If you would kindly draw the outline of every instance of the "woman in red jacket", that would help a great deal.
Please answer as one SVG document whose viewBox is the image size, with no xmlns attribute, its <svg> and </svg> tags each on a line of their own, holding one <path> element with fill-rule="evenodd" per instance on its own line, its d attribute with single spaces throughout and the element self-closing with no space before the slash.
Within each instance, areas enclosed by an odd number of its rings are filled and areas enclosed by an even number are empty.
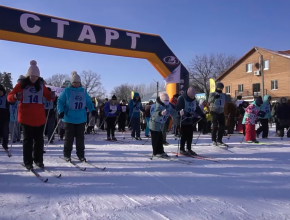
<svg viewBox="0 0 290 220">
<path fill-rule="evenodd" d="M 29 170 L 33 168 L 33 161 L 39 167 L 44 167 L 43 160 L 43 151 L 44 143 L 43 134 L 44 126 L 46 119 L 44 107 L 43 102 L 43 96 L 49 101 L 55 98 L 55 94 L 49 91 L 44 84 L 44 80 L 40 76 L 40 72 L 37 66 L 36 61 L 32 60 L 25 79 L 20 80 L 20 81 L 9 94 L 7 98 L 9 102 L 14 102 L 19 99 L 18 116 L 18 122 L 21 124 L 23 132 L 23 159 L 25 167 Z"/>
</svg>

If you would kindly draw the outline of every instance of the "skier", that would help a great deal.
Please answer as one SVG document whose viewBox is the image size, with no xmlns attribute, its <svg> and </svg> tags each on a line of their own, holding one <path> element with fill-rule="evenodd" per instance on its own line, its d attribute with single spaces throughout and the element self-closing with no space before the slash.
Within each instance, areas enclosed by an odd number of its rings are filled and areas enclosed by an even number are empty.
<svg viewBox="0 0 290 220">
<path fill-rule="evenodd" d="M 2 147 L 6 150 L 8 150 L 9 128 L 10 115 L 9 110 L 9 104 L 7 100 L 7 94 L 5 89 L 3 85 L 0 85 L 0 125 L 0 135 L 2 139 Z"/>
<path fill-rule="evenodd" d="M 211 133 L 211 116 L 210 112 L 209 103 L 207 102 L 204 108 L 204 112 L 206 115 L 206 125 L 204 126 L 203 133 L 204 135 L 208 133 Z"/>
<path fill-rule="evenodd" d="M 259 116 L 259 120 L 261 124 L 261 126 L 257 129 L 256 134 L 259 139 L 259 136 L 262 131 L 263 133 L 262 138 L 265 139 L 269 138 L 268 137 L 269 127 L 268 121 L 269 123 L 269 118 L 270 120 L 272 119 L 270 103 L 271 99 L 271 96 L 267 95 L 265 95 L 263 99 L 263 105 L 262 105 L 260 110 L 261 112 Z"/>
<path fill-rule="evenodd" d="M 114 140 L 112 141 L 117 141 L 117 139 L 115 137 L 115 128 L 117 117 L 120 113 L 120 107 L 117 102 L 117 97 L 114 95 L 113 95 L 111 100 L 107 102 L 104 109 L 106 118 L 107 126 L 107 140 L 109 141 Z M 112 134 L 112 139 L 111 137 Z"/>
<path fill-rule="evenodd" d="M 179 122 L 176 120 L 175 121 L 173 117 L 173 128 L 174 132 L 173 133 L 176 137 L 178 136 L 180 127 L 179 127 L 180 125 L 175 122 Z M 177 101 L 179 96 L 180 95 L 176 94 L 171 98 L 170 103 L 173 109 L 175 109 L 177 104 Z"/>
<path fill-rule="evenodd" d="M 52 101 L 47 101 L 44 96 L 43 100 L 45 112 L 47 121 L 46 122 L 46 126 L 48 141 L 50 140 L 50 143 L 53 143 L 54 139 L 52 136 L 54 130 L 55 112 L 55 108 L 56 106 L 54 102 Z M 47 89 L 51 92 L 51 88 L 48 87 Z"/>
<path fill-rule="evenodd" d="M 272 109 L 271 114 L 275 122 L 276 131 L 276 135 L 274 136 L 279 137 L 280 137 L 280 134 L 279 121 L 277 117 L 277 110 L 279 107 L 280 103 L 279 102 L 275 102 L 277 103 L 274 103 L 274 105 Z M 286 101 L 289 102 L 289 101 L 290 100 Z M 286 104 L 289 105 L 289 103 Z"/>
<path fill-rule="evenodd" d="M 140 111 L 144 112 L 143 111 L 142 105 L 139 93 L 137 93 L 135 92 L 133 97 L 134 98 L 130 100 L 129 105 L 129 115 L 130 121 L 129 126 L 131 126 L 132 130 L 131 137 L 134 139 L 138 140 L 142 140 L 140 136 Z M 136 133 L 136 138 L 135 136 Z"/>
<path fill-rule="evenodd" d="M 151 106 L 153 103 L 153 102 L 151 99 L 145 109 L 145 114 L 144 112 L 146 120 L 146 124 L 145 137 L 149 137 L 148 138 L 150 137 L 149 132 L 150 128 L 149 130 L 149 123 L 151 115 L 150 112 Z"/>
<path fill-rule="evenodd" d="M 87 119 L 86 109 L 87 107 L 94 117 L 96 114 L 92 101 L 87 92 L 81 85 L 81 79 L 75 70 L 71 74 L 70 85 L 62 91 L 58 99 L 57 106 L 59 117 L 64 122 L 65 134 L 64 148 L 63 155 L 64 153 L 64 158 L 68 163 L 71 159 L 71 153 L 73 148 L 74 136 L 76 139 L 76 153 L 80 161 L 85 161 L 85 152 L 84 137 L 85 127 Z"/>
<path fill-rule="evenodd" d="M 126 104 L 126 100 L 123 99 L 121 103 L 120 104 L 120 108 L 121 112 L 118 119 L 118 131 L 121 132 L 125 132 L 125 126 L 127 117 L 128 109 Z"/>
<path fill-rule="evenodd" d="M 93 106 L 93 110 L 95 110 L 96 114 L 94 117 L 90 111 L 89 113 L 87 127 L 87 134 L 91 134 L 94 133 L 94 128 L 96 123 L 97 113 L 95 105 L 96 105 L 95 102 L 96 101 L 92 101 Z"/>
<path fill-rule="evenodd" d="M 216 83 L 216 88 L 215 92 L 211 93 L 210 94 L 208 100 L 210 104 L 211 117 L 213 126 L 212 134 L 212 138 L 213 146 L 227 146 L 226 144 L 222 142 L 223 134 L 224 136 L 225 124 L 224 108 L 226 101 L 226 96 L 222 91 L 224 87 L 224 86 L 221 82 L 217 82 L 219 83 Z M 218 137 L 216 137 L 217 135 L 217 130 L 218 132 Z"/>
<path fill-rule="evenodd" d="M 288 131 L 289 127 L 289 121 L 290 117 L 289 115 L 290 111 L 290 107 L 287 103 L 287 99 L 284 97 L 283 96 L 280 100 L 280 104 L 277 110 L 277 119 L 279 122 L 279 129 L 280 129 L 279 133 L 280 137 L 284 137 L 284 128 L 288 129 L 286 130 Z M 290 137 L 290 132 L 288 132 L 287 131 L 287 137 Z"/>
<path fill-rule="evenodd" d="M 193 125 L 194 127 L 193 120 L 194 114 L 200 115 L 202 119 L 205 120 L 206 118 L 205 114 L 203 112 L 197 104 L 197 102 L 195 98 L 196 93 L 194 88 L 190 87 L 183 95 L 179 97 L 177 103 L 175 111 L 180 112 L 180 116 L 175 116 L 175 121 L 176 119 L 180 125 L 181 123 L 181 131 L 180 154 L 187 155 L 198 155 L 193 151 L 192 151 L 191 147 L 193 135 Z M 187 141 L 187 151 L 185 151 L 185 144 Z"/>
<path fill-rule="evenodd" d="M 206 125 L 206 120 L 199 120 L 198 125 L 198 130 L 199 132 L 203 132 Z M 207 101 L 203 99 L 200 99 L 199 102 L 199 106 L 200 108 L 203 112 L 205 115 L 204 109 L 205 105 L 206 107 Z M 199 119 L 201 118 L 199 117 L 198 117 Z"/>
<path fill-rule="evenodd" d="M 237 130 L 245 136 L 245 124 L 241 123 L 243 122 L 243 119 L 245 114 L 245 110 L 249 105 L 250 104 L 246 101 L 244 101 L 239 105 L 238 109 L 239 115 L 239 119 L 238 126 Z"/>
<path fill-rule="evenodd" d="M 43 102 L 43 97 L 50 101 L 55 99 L 55 92 L 50 92 L 44 84 L 44 80 L 40 76 L 40 72 L 36 60 L 30 61 L 30 66 L 26 75 L 26 78 L 21 80 L 13 89 L 8 95 L 8 101 L 13 103 L 17 100 L 19 101 L 18 114 L 18 121 L 21 125 L 23 133 L 23 160 L 25 167 L 29 170 L 33 168 L 33 161 L 39 167 L 44 167 L 43 160 L 43 152 L 44 142 L 43 135 L 44 127 L 46 120 L 44 107 Z"/>
<path fill-rule="evenodd" d="M 245 109 L 245 115 L 244 113 L 243 123 L 245 126 L 245 141 L 248 143 L 258 143 L 260 142 L 256 140 L 255 124 L 256 124 L 258 119 L 258 115 L 260 111 L 260 108 L 263 103 L 261 96 L 260 98 L 259 96 L 256 100 Z"/>
<path fill-rule="evenodd" d="M 156 103 L 154 109 L 152 107 L 151 116 L 151 117 L 149 121 L 149 127 L 151 135 L 152 142 L 153 154 L 155 156 L 166 157 L 170 157 L 164 152 L 163 143 L 163 138 L 162 133 L 164 125 L 166 122 L 168 117 L 171 115 L 176 117 L 177 116 L 177 112 L 173 109 L 169 103 L 169 96 L 165 93 L 161 93 L 159 97 L 157 98 Z"/>
<path fill-rule="evenodd" d="M 225 123 L 227 130 L 227 134 L 233 134 L 234 132 L 234 130 L 236 119 L 239 116 L 237 107 L 235 106 L 237 105 L 232 102 L 227 102 L 225 105 L 224 109 L 225 119 Z M 225 95 L 227 96 L 227 100 L 231 100 L 231 99 L 230 95 Z"/>
<path fill-rule="evenodd" d="M 15 103 L 10 103 L 9 107 L 10 115 L 9 130 L 10 136 L 11 134 L 11 139 L 13 143 L 20 142 L 21 136 L 20 130 L 20 126 L 18 122 L 17 112 L 18 106 L 18 101 L 13 102 Z"/>
</svg>

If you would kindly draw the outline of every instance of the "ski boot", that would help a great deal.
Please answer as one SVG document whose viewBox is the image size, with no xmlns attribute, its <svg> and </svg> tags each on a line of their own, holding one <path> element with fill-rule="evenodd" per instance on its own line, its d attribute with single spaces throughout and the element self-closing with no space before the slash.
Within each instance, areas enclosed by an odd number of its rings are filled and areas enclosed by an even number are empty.
<svg viewBox="0 0 290 220">
<path fill-rule="evenodd" d="M 195 152 L 190 149 L 191 150 L 187 150 L 187 153 L 192 156 L 197 156 L 196 152 Z"/>
<path fill-rule="evenodd" d="M 114 137 L 112 137 L 112 141 L 116 141 L 118 140 Z"/>
<path fill-rule="evenodd" d="M 179 153 L 182 155 L 187 156 L 189 155 L 188 152 L 182 149 L 181 149 Z"/>
</svg>

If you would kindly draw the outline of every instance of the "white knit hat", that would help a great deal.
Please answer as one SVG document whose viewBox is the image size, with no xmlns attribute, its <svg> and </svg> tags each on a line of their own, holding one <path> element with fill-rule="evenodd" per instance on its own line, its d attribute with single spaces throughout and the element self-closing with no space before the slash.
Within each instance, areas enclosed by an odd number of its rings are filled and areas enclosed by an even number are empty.
<svg viewBox="0 0 290 220">
<path fill-rule="evenodd" d="M 70 82 L 72 83 L 77 82 L 81 82 L 81 78 L 80 77 L 77 73 L 78 72 L 74 71 L 71 73 L 71 78 Z"/>
<path fill-rule="evenodd" d="M 37 62 L 35 60 L 31 60 L 30 62 L 30 66 L 27 72 L 26 76 L 38 76 L 38 77 L 40 76 L 40 72 L 38 67 L 37 66 Z"/>
<path fill-rule="evenodd" d="M 163 103 L 165 101 L 169 101 L 169 97 L 167 93 L 161 93 L 160 95 L 160 99 Z"/>
</svg>

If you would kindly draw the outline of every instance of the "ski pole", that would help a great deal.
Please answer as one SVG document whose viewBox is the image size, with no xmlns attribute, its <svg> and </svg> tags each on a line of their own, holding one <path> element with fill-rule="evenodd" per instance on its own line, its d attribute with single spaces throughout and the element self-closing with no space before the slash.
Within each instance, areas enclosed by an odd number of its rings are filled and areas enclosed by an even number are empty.
<svg viewBox="0 0 290 220">
<path fill-rule="evenodd" d="M 45 153 L 46 153 L 46 149 L 48 146 L 54 135 L 56 131 L 56 129 L 57 129 L 59 124 L 62 119 L 59 119 L 57 125 L 54 130 L 51 137 L 45 147 L 44 152 Z"/>
<path fill-rule="evenodd" d="M 45 131 L 47 124 L 50 111 L 50 109 L 48 109 L 48 113 L 46 118 L 46 122 L 44 127 L 43 136 L 45 136 Z"/>
</svg>

